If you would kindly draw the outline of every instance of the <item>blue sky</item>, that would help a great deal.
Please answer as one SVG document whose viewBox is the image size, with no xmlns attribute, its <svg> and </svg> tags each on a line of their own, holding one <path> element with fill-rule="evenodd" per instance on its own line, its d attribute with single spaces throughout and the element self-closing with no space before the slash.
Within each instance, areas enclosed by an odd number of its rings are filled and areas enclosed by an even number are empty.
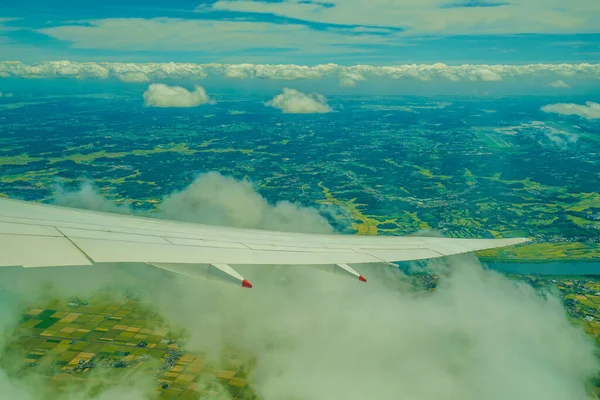
<svg viewBox="0 0 600 400">
<path fill-rule="evenodd" d="M 449 64 L 474 63 L 507 64 L 600 62 L 600 0 L 511 0 L 507 1 L 473 0 L 278 0 L 261 1 L 239 0 L 103 0 L 98 2 L 29 0 L 2 0 L 0 7 L 0 59 L 33 62 L 52 60 L 130 62 L 257 63 L 291 63 L 312 65 L 331 62 L 343 65 L 364 64 L 370 65 L 443 62 Z"/>
</svg>

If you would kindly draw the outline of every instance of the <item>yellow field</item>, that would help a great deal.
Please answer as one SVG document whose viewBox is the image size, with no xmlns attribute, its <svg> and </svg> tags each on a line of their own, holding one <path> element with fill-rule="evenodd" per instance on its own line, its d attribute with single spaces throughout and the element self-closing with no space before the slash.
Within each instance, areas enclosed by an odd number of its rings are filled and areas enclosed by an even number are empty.
<svg viewBox="0 0 600 400">
<path fill-rule="evenodd" d="M 572 242 L 566 243 L 540 243 L 514 247 L 487 250 L 476 253 L 482 260 L 500 259 L 524 261 L 542 261 L 551 259 L 554 260 L 573 260 L 600 261 L 600 244 L 588 244 Z"/>
</svg>

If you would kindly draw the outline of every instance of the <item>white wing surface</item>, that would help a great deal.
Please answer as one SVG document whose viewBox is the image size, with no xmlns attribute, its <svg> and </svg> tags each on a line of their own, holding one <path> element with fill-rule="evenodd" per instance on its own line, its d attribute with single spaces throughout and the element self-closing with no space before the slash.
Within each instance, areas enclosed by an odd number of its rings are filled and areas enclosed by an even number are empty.
<svg viewBox="0 0 600 400">
<path fill-rule="evenodd" d="M 244 287 L 251 287 L 230 265 L 304 265 L 335 266 L 340 271 L 363 278 L 351 268 L 351 264 L 382 263 L 433 258 L 525 243 L 528 239 L 457 239 L 426 237 L 407 237 L 304 234 L 204 225 L 125 215 L 105 213 L 0 198 L 0 267 L 10 266 L 37 267 L 93 265 L 99 263 L 145 263 L 174 272 L 189 275 L 194 271 L 209 273 L 211 269 L 242 282 Z"/>
</svg>

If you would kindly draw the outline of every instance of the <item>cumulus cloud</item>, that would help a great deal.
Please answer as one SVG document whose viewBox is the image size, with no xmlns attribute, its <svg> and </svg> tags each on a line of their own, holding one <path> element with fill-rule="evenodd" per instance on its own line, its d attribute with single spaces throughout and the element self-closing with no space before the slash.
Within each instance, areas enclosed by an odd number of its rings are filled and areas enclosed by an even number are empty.
<svg viewBox="0 0 600 400">
<path fill-rule="evenodd" d="M 286 300 L 272 302 L 276 289 L 270 295 L 258 293 L 259 304 L 245 304 L 243 311 L 280 323 L 263 326 L 248 324 L 241 328 L 236 340 L 260 352 L 254 377 L 257 381 L 259 393 L 267 399 L 302 398 L 386 399 L 401 393 L 407 398 L 430 400 L 442 398 L 451 400 L 480 399 L 528 399 L 532 393 L 539 399 L 586 399 L 583 381 L 598 369 L 591 345 L 569 324 L 556 298 L 542 299 L 527 285 L 513 283 L 493 272 L 483 271 L 475 260 L 457 258 L 441 265 L 442 284 L 433 295 L 412 292 L 407 286 L 386 284 L 394 275 L 372 273 L 374 286 L 358 289 L 326 277 L 296 278 L 297 286 Z M 547 321 L 551 324 L 553 332 L 549 333 Z M 575 354 L 583 358 L 580 365 Z"/>
<path fill-rule="evenodd" d="M 549 113 L 555 113 L 561 115 L 574 115 L 590 120 L 596 119 L 600 119 L 600 104 L 594 102 L 588 101 L 585 105 L 581 105 L 572 103 L 560 103 L 547 105 L 542 107 L 542 111 Z"/>
<path fill-rule="evenodd" d="M 289 64 L 203 64 L 181 63 L 123 63 L 55 61 L 26 64 L 16 61 L 0 61 L 0 77 L 37 79 L 44 78 L 97 79 L 116 79 L 126 82 L 142 82 L 162 80 L 192 80 L 217 78 L 236 79 L 302 80 L 335 79 L 343 86 L 353 86 L 359 81 L 367 81 L 376 79 L 432 81 L 478 81 L 491 82 L 512 79 L 539 77 L 552 82 L 567 77 L 581 79 L 597 79 L 600 75 L 600 64 L 540 64 L 518 65 L 484 65 L 468 64 L 451 66 L 441 63 L 380 66 L 365 65 L 345 66 L 334 64 L 324 64 L 313 66 L 308 66 Z"/>
<path fill-rule="evenodd" d="M 256 191 L 252 183 L 224 176 L 216 172 L 200 174 L 190 185 L 180 191 L 176 191 L 164 197 L 153 216 L 160 218 L 200 223 L 204 224 L 284 231 L 312 233 L 330 233 L 334 230 L 323 215 L 330 215 L 333 210 L 305 207 L 286 201 L 280 201 L 272 205 Z M 132 214 L 135 210 L 124 204 L 116 204 L 108 199 L 89 181 L 85 181 L 78 188 L 70 189 L 57 185 L 54 191 L 54 203 L 63 206 L 124 214 Z"/>
<path fill-rule="evenodd" d="M 549 83 L 549 86 L 556 88 L 570 88 L 570 85 L 565 82 L 566 81 L 561 80 L 557 80 Z"/>
<path fill-rule="evenodd" d="M 250 378 L 260 398 L 267 400 L 292 399 L 344 399 L 351 400 L 396 398 L 400 392 L 404 398 L 424 400 L 503 400 L 507 399 L 588 400 L 588 381 L 600 371 L 593 342 L 586 337 L 581 328 L 570 323 L 558 298 L 551 292 L 538 293 L 527 284 L 514 281 L 481 267 L 475 258 L 462 256 L 439 261 L 429 266 L 439 278 L 438 288 L 433 292 L 415 290 L 398 270 L 379 265 L 364 266 L 360 271 L 370 279 L 365 285 L 311 269 L 287 267 L 251 268 L 246 275 L 257 286 L 249 291 L 179 276 L 142 266 L 24 270 L 0 268 L 0 343 L 6 343 L 8 333 L 19 320 L 19 304 L 38 297 L 49 290 L 53 296 L 88 295 L 107 287 L 132 290 L 147 304 L 163 314 L 172 324 L 186 328 L 189 334 L 188 349 L 212 354 L 232 345 L 254 360 Z M 246 186 L 209 173 L 184 190 L 167 197 L 161 207 L 171 218 L 194 221 L 200 214 L 203 222 L 214 213 L 222 215 L 221 220 L 236 226 L 265 227 L 265 217 L 248 218 L 225 194 L 246 198 L 246 212 L 256 216 L 272 211 Z M 28 379 L 19 374 L 0 374 L 0 393 L 10 393 L 17 399 L 37 400 L 42 398 Z M 72 399 L 138 399 L 153 384 L 131 382 L 131 387 L 104 388 L 101 394 L 80 394 Z M 307 220 L 303 209 L 293 209 L 286 218 L 293 220 Z M 323 222 L 313 218 L 314 228 L 300 230 L 321 231 Z"/>
<path fill-rule="evenodd" d="M 274 205 L 269 204 L 253 187 L 249 182 L 240 181 L 227 177 L 215 172 L 199 175 L 193 183 L 183 190 L 165 197 L 161 205 L 158 209 L 158 216 L 163 218 L 195 222 L 216 225 L 221 225 L 284 231 L 323 233 L 331 233 L 333 229 L 324 217 L 320 215 L 317 209 L 301 207 L 286 201 L 279 202 Z"/>
<path fill-rule="evenodd" d="M 180 86 L 170 86 L 163 84 L 151 84 L 143 94 L 144 100 L 144 105 L 147 107 L 159 107 L 163 108 L 176 107 L 182 107 L 186 108 L 199 106 L 208 102 L 209 98 L 205 90 L 200 85 L 195 85 L 194 91 L 190 91 Z"/>
<path fill-rule="evenodd" d="M 323 95 L 315 93 L 311 94 L 306 94 L 290 88 L 284 88 L 283 93 L 276 95 L 273 99 L 266 103 L 266 105 L 282 110 L 284 113 L 297 114 L 328 113 L 333 111 L 329 106 L 326 99 Z"/>
<path fill-rule="evenodd" d="M 70 190 L 60 185 L 54 186 L 54 203 L 62 206 L 108 212 L 124 214 L 131 214 L 131 209 L 126 205 L 118 205 L 110 201 L 98 191 L 92 182 L 86 181 L 74 190 Z"/>
</svg>

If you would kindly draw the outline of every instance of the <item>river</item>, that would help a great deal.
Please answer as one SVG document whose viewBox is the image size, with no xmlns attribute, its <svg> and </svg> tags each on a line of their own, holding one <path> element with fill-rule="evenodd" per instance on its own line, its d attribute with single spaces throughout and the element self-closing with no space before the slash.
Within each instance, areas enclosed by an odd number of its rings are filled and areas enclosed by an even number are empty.
<svg viewBox="0 0 600 400">
<path fill-rule="evenodd" d="M 503 273 L 513 274 L 534 275 L 600 275 L 600 261 L 583 261 L 579 262 L 575 261 L 568 262 L 564 261 L 549 261 L 547 262 L 537 262 L 533 263 L 523 262 L 482 262 L 482 264 L 493 270 Z M 415 264 L 411 262 L 399 262 L 398 264 L 401 269 L 410 274 L 411 272 L 416 273 L 423 272 L 422 267 L 427 263 Z"/>
<path fill-rule="evenodd" d="M 485 263 L 489 268 L 503 273 L 518 274 L 562 275 L 600 275 L 600 261 L 594 262 L 555 262 L 533 263 L 520 263 L 510 262 L 506 263 L 500 262 L 489 262 Z"/>
</svg>

